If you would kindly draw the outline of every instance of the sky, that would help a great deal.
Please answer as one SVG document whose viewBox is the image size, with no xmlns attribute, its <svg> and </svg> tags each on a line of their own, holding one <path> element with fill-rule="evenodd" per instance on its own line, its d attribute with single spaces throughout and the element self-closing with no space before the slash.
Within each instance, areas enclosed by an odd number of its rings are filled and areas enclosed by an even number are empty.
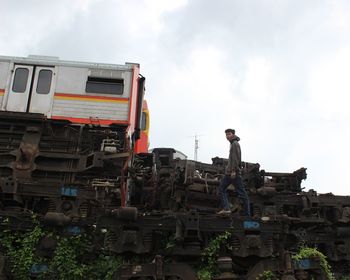
<svg viewBox="0 0 350 280">
<path fill-rule="evenodd" d="M 146 78 L 146 96 L 151 116 L 150 147 L 172 147 L 186 154 L 193 160 L 195 135 L 199 138 L 198 161 L 211 162 L 212 156 L 227 157 L 229 148 L 224 132 L 225 128 L 234 128 L 241 139 L 242 157 L 243 161 L 259 163 L 262 170 L 278 172 L 292 172 L 302 167 L 307 167 L 308 178 L 302 185 L 306 190 L 313 189 L 319 193 L 350 194 L 350 184 L 347 178 L 350 155 L 350 78 L 350 0 L 338 0 L 173 0 L 0 0 L 0 55 L 17 56 L 40 55 L 57 56 L 63 60 L 67 60 L 122 64 L 132 62 L 141 63 L 141 72 Z"/>
</svg>

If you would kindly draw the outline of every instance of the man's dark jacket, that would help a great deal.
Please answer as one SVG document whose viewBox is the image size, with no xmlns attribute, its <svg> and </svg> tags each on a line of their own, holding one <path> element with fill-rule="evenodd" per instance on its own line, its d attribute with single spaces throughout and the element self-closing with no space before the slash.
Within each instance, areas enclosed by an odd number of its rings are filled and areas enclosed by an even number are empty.
<svg viewBox="0 0 350 280">
<path fill-rule="evenodd" d="M 230 174 L 235 171 L 235 172 L 239 172 L 241 167 L 241 152 L 240 145 L 238 142 L 240 139 L 236 134 L 231 142 L 229 155 L 228 164 L 226 168 L 226 174 Z"/>
</svg>

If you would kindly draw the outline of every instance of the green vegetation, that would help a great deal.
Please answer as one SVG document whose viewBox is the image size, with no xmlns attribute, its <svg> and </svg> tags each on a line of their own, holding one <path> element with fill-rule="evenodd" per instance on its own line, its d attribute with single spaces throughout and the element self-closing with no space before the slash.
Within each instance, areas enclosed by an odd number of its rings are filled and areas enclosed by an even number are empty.
<svg viewBox="0 0 350 280">
<path fill-rule="evenodd" d="M 43 235 L 42 229 L 37 225 L 32 231 L 21 233 L 5 230 L 2 233 L 1 244 L 9 259 L 11 269 L 10 270 L 13 275 L 16 279 L 23 280 L 30 279 L 30 270 L 33 264 L 41 261 L 35 254 L 36 246 Z"/>
<path fill-rule="evenodd" d="M 320 262 L 320 264 L 322 268 L 326 274 L 328 280 L 335 280 L 335 279 L 332 272 L 331 271 L 331 266 L 329 265 L 325 255 L 322 253 L 316 248 L 304 247 L 304 246 L 300 248 L 299 252 L 295 255 L 292 256 L 293 259 L 298 260 L 304 259 L 312 257 L 316 257 L 319 258 Z"/>
<path fill-rule="evenodd" d="M 205 249 L 202 255 L 202 260 L 203 264 L 197 274 L 199 280 L 210 280 L 216 274 L 218 269 L 217 266 L 217 259 L 219 256 L 220 248 L 222 248 L 222 246 L 226 246 L 227 249 L 230 249 L 228 245 L 227 244 L 227 240 L 231 237 L 231 233 L 227 231 L 219 235 L 210 241 L 208 245 Z"/>
<path fill-rule="evenodd" d="M 77 280 L 88 279 L 94 280 L 97 279 L 112 280 L 114 274 L 123 262 L 122 258 L 118 256 L 109 255 L 107 251 L 103 249 L 98 250 L 98 255 L 88 236 L 82 234 L 70 236 L 63 236 L 57 233 L 44 230 L 37 222 L 32 230 L 21 232 L 13 230 L 5 230 L 0 233 L 0 241 L 1 249 L 8 259 L 9 263 L 9 268 L 14 279 L 25 280 L 31 279 L 33 266 L 38 264 L 42 271 L 37 275 L 37 279 Z M 211 280 L 218 272 L 217 259 L 223 249 L 230 251 L 228 241 L 232 234 L 227 231 L 212 238 L 202 253 L 202 264 L 197 274 L 199 280 Z M 315 257 L 320 260 L 320 264 L 327 276 L 328 280 L 335 280 L 330 267 L 324 254 L 316 249 L 302 246 L 297 254 L 293 255 L 293 260 L 300 260 Z M 43 237 L 50 237 L 56 241 L 56 246 L 50 257 L 37 255 L 37 248 L 40 242 Z M 276 277 L 273 272 L 268 270 L 259 275 L 256 280 L 274 280 Z M 167 241 L 165 248 L 167 250 L 171 250 L 175 243 L 172 235 Z M 342 280 L 350 279 L 350 277 L 343 276 Z M 8 221 L 2 220 L 3 225 Z"/>
<path fill-rule="evenodd" d="M 81 257 L 85 255 L 87 252 L 84 247 L 86 242 L 81 235 L 65 238 L 57 237 L 58 242 L 53 257 L 50 261 L 48 268 L 48 272 L 44 274 L 59 275 L 61 279 L 81 279 L 88 271 L 88 264 L 80 262 Z"/>
<path fill-rule="evenodd" d="M 120 257 L 108 255 L 104 250 L 100 250 L 99 256 L 94 254 L 92 249 L 92 244 L 87 236 L 83 235 L 79 235 L 63 237 L 61 235 L 51 232 L 45 232 L 38 224 L 31 231 L 23 232 L 19 232 L 12 230 L 7 230 L 3 231 L 0 237 L 0 242 L 2 250 L 9 260 L 10 270 L 14 279 L 25 280 L 31 279 L 32 269 L 33 265 L 38 265 L 44 268 L 42 272 L 37 275 L 37 279 L 77 280 L 84 279 L 98 279 L 111 280 L 118 267 L 123 263 L 123 259 Z M 36 253 L 39 242 L 43 236 L 54 238 L 57 242 L 55 250 L 50 258 L 44 257 L 38 257 Z"/>
<path fill-rule="evenodd" d="M 273 272 L 269 270 L 268 270 L 266 271 L 265 271 L 256 278 L 256 280 L 272 280 L 276 279 L 276 278 Z"/>
</svg>

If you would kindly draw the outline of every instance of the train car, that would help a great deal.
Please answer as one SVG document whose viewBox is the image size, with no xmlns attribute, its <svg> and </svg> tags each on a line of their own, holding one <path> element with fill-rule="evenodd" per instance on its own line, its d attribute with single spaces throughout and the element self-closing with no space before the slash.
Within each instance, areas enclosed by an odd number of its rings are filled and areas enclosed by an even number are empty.
<svg viewBox="0 0 350 280">
<path fill-rule="evenodd" d="M 106 206 L 126 205 L 128 195 L 127 170 L 133 159 L 135 152 L 146 152 L 148 147 L 149 114 L 146 101 L 143 100 L 145 79 L 140 73 L 140 65 L 135 63 L 125 63 L 124 65 L 66 61 L 61 60 L 56 57 L 32 56 L 25 57 L 0 56 L 0 185 L 1 207 L 21 210 L 26 209 L 44 214 L 55 213 L 79 217 L 88 215 L 91 205 L 102 204 Z"/>
<path fill-rule="evenodd" d="M 51 119 L 67 120 L 73 123 L 88 124 L 110 125 L 114 124 L 128 126 L 127 130 L 130 137 L 140 126 L 141 119 L 140 110 L 143 105 L 148 112 L 147 104 L 143 104 L 143 79 L 140 75 L 140 68 L 138 64 L 132 63 L 126 63 L 122 65 L 95 63 L 88 63 L 69 61 L 62 61 L 55 57 L 35 56 L 31 55 L 26 58 L 0 56 L 0 110 L 5 111 L 33 113 L 40 113 Z"/>
</svg>

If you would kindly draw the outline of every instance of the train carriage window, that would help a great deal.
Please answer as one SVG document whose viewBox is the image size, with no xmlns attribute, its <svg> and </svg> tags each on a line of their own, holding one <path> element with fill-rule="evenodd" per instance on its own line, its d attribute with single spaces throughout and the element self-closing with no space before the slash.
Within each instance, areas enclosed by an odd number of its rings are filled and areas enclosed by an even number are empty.
<svg viewBox="0 0 350 280">
<path fill-rule="evenodd" d="M 147 118 L 147 114 L 144 112 L 142 112 L 141 126 L 141 130 L 146 130 Z"/>
<path fill-rule="evenodd" d="M 88 77 L 88 79 L 86 85 L 86 92 L 89 93 L 97 93 L 108 94 L 123 95 L 124 85 L 123 79 L 102 78 L 98 77 Z"/>
<path fill-rule="evenodd" d="M 50 70 L 40 70 L 38 77 L 37 87 L 36 92 L 39 94 L 47 94 L 50 92 L 52 77 L 52 71 Z"/>
<path fill-rule="evenodd" d="M 29 71 L 27 68 L 17 68 L 15 72 L 15 74 L 13 82 L 12 91 L 15 92 L 20 93 L 24 93 L 26 89 L 28 79 Z"/>
</svg>

